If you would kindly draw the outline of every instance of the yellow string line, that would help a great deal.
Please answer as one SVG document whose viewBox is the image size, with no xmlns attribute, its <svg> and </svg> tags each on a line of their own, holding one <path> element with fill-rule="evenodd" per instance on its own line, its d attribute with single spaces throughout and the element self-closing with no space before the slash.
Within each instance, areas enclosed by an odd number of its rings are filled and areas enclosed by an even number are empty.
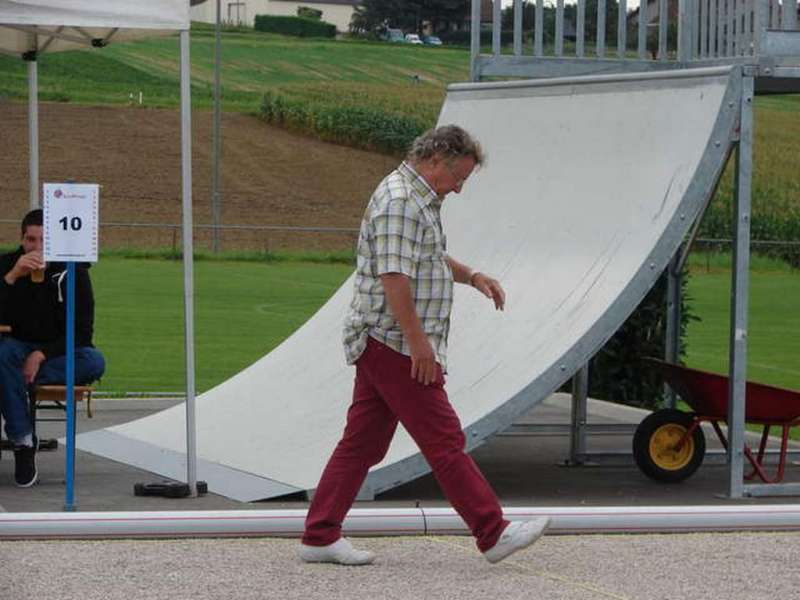
<svg viewBox="0 0 800 600">
<path fill-rule="evenodd" d="M 591 584 L 570 579 L 566 577 L 553 573 L 537 570 L 529 567 L 519 562 L 514 561 L 504 560 L 503 565 L 516 567 L 522 571 L 532 575 L 547 579 L 592 592 L 616 600 L 630 600 L 629 596 L 624 596 L 609 592 Z M 460 545 L 450 542 L 443 538 L 431 536 L 426 536 L 426 539 L 437 543 L 455 548 L 465 552 L 468 550 Z"/>
</svg>

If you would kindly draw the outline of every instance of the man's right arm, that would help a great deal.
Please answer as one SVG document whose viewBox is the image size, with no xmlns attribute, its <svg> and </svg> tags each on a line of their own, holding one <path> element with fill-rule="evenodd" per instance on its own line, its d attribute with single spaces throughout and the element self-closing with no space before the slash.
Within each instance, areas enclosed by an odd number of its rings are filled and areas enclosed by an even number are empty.
<svg viewBox="0 0 800 600">
<path fill-rule="evenodd" d="M 37 252 L 35 253 L 22 254 L 7 270 L 3 275 L 3 279 L 8 286 L 13 286 L 18 278 L 26 276 L 36 269 L 41 268 L 41 254 Z"/>
<path fill-rule="evenodd" d="M 11 291 L 11 287 L 16 280 L 17 279 L 12 279 L 10 283 L 6 277 L 12 268 L 14 263 L 8 260 L 9 255 L 0 256 L 0 320 L 4 320 L 4 308 Z"/>
<path fill-rule="evenodd" d="M 436 379 L 436 356 L 424 330 L 415 309 L 408 277 L 400 273 L 387 273 L 380 276 L 388 304 L 403 333 L 405 339 L 410 346 L 412 364 L 411 377 L 423 385 L 428 385 Z"/>
</svg>

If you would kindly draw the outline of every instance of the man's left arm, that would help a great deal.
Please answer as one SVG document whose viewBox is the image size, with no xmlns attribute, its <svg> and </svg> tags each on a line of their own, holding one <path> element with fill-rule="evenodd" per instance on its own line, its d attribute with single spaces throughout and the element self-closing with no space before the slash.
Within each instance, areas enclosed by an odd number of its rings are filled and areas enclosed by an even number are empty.
<svg viewBox="0 0 800 600">
<path fill-rule="evenodd" d="M 74 347 L 92 346 L 94 320 L 94 299 L 92 286 L 87 267 L 78 264 L 75 270 L 75 332 Z M 47 360 L 66 354 L 66 322 L 63 321 L 61 335 L 57 338 L 41 344 L 41 351 Z M 62 288 L 62 293 L 66 294 L 66 280 L 60 284 Z M 62 303 L 57 309 L 64 312 L 64 307 Z"/>
<path fill-rule="evenodd" d="M 83 347 L 92 345 L 94 317 L 94 297 L 91 282 L 87 268 L 79 265 L 75 270 L 75 336 L 74 347 Z M 66 351 L 66 341 L 65 334 L 56 339 L 42 345 L 41 349 L 35 351 L 28 355 L 23 366 L 23 374 L 26 384 L 33 383 L 42 363 L 46 360 L 64 355 Z"/>
<path fill-rule="evenodd" d="M 6 275 L 11 269 L 13 265 L 9 258 L 9 254 L 0 257 L 0 322 L 4 324 L 9 324 L 10 315 L 6 315 L 6 308 L 8 304 L 12 288 L 12 285 L 8 283 L 5 277 Z"/>
<path fill-rule="evenodd" d="M 493 300 L 497 310 L 503 310 L 505 305 L 505 292 L 500 283 L 495 279 L 482 272 L 475 271 L 468 266 L 447 255 L 446 260 L 453 274 L 454 281 L 472 286 L 483 294 L 488 298 Z"/>
</svg>

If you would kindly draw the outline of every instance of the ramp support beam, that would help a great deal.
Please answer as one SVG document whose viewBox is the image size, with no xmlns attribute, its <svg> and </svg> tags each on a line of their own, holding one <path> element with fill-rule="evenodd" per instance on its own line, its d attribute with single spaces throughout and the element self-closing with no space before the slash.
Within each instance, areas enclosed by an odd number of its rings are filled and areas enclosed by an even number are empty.
<svg viewBox="0 0 800 600">
<path fill-rule="evenodd" d="M 744 444 L 746 389 L 748 297 L 749 283 L 751 194 L 753 162 L 753 116 L 754 78 L 752 73 L 744 72 L 740 105 L 740 138 L 736 148 L 735 179 L 735 210 L 731 306 L 728 419 L 729 443 L 728 447 L 729 469 L 729 497 L 740 498 L 744 495 L 744 459 L 743 450 Z"/>
<path fill-rule="evenodd" d="M 567 463 L 572 466 L 584 464 L 587 451 L 586 437 L 588 412 L 587 407 L 589 375 L 589 365 L 587 361 L 575 374 L 573 378 L 572 389 L 571 412 L 570 443 L 570 455 Z"/>
<path fill-rule="evenodd" d="M 471 7 L 471 52 L 470 69 L 470 80 L 475 82 L 480 80 L 480 73 L 477 69 L 476 60 L 480 54 L 481 34 L 481 2 L 478 0 L 472 0 Z"/>
<path fill-rule="evenodd" d="M 682 281 L 681 249 L 680 247 L 671 260 L 667 269 L 666 316 L 665 349 L 665 360 L 674 364 L 678 362 L 680 354 L 681 293 Z M 666 407 L 674 408 L 676 404 L 676 396 L 673 390 L 665 384 Z"/>
</svg>

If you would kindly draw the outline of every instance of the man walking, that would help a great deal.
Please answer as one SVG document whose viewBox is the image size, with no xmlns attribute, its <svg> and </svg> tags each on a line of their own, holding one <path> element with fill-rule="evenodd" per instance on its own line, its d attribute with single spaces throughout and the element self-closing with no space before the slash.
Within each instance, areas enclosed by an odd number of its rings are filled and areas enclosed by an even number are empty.
<svg viewBox="0 0 800 600">
<path fill-rule="evenodd" d="M 405 161 L 381 182 L 369 202 L 360 228 L 354 296 L 344 326 L 344 344 L 347 363 L 356 365 L 356 378 L 345 430 L 322 475 L 308 513 L 299 556 L 306 561 L 357 565 L 373 563 L 373 553 L 357 550 L 341 534 L 341 525 L 371 466 L 383 460 L 399 421 L 404 426 L 424 455 L 446 496 L 473 532 L 479 550 L 493 563 L 535 542 L 549 525 L 546 518 L 510 523 L 505 520 L 495 494 L 471 458 L 464 451 L 465 440 L 461 425 L 444 389 L 448 339 L 454 282 L 470 285 L 493 301 L 497 310 L 504 310 L 505 292 L 498 281 L 463 264 L 448 255 L 440 217 L 441 204 L 448 193 L 459 193 L 464 183 L 484 158 L 479 145 L 462 128 L 451 125 L 428 131 L 414 141 Z"/>
</svg>

